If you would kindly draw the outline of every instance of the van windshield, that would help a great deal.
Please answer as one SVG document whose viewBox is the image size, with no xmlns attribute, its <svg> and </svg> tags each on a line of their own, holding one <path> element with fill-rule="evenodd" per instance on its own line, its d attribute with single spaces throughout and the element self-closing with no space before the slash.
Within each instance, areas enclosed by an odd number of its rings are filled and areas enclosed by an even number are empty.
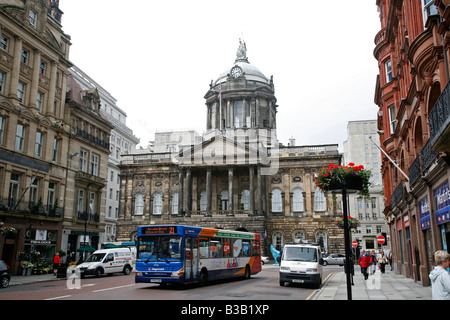
<svg viewBox="0 0 450 320">
<path fill-rule="evenodd" d="M 317 262 L 317 249 L 313 248 L 301 247 L 286 247 L 283 253 L 283 260 L 290 261 L 300 261 Z"/>
<path fill-rule="evenodd" d="M 106 253 L 95 253 L 90 256 L 89 257 L 85 262 L 98 262 L 102 261 L 102 260 L 104 257 Z"/>
<path fill-rule="evenodd" d="M 181 236 L 148 236 L 144 237 L 140 237 L 138 240 L 138 259 L 145 262 L 158 261 L 172 262 L 176 262 L 181 261 Z"/>
</svg>

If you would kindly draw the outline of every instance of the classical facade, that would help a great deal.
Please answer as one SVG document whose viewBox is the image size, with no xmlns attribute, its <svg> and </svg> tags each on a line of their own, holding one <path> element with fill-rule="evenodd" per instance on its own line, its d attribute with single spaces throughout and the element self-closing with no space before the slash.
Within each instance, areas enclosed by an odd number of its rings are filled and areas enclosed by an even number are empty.
<svg viewBox="0 0 450 320">
<path fill-rule="evenodd" d="M 382 155 L 382 170 L 385 199 L 384 213 L 389 223 L 395 271 L 426 285 L 431 284 L 428 275 L 434 266 L 433 255 L 436 250 L 448 250 L 450 238 L 449 165 L 449 125 L 450 117 L 449 72 L 450 34 L 449 30 L 450 16 L 449 1 L 439 0 L 404 1 L 400 0 L 378 0 L 377 5 L 380 13 L 381 29 L 376 36 L 374 53 L 379 65 L 379 73 L 375 93 L 375 103 L 379 106 L 378 119 L 381 146 L 387 155 Z"/>
<path fill-rule="evenodd" d="M 321 241 L 325 251 L 343 252 L 343 234 L 335 225 L 336 217 L 342 212 L 339 196 L 325 195 L 319 190 L 314 188 L 313 178 L 316 171 L 330 163 L 340 164 L 341 158 L 337 145 L 297 146 L 293 145 L 286 147 L 280 145 L 276 137 L 276 115 L 278 107 L 272 78 L 268 78 L 247 60 L 245 43 L 241 40 L 234 63 L 213 82 L 204 97 L 206 101 L 206 130 L 201 141 L 197 141 L 194 134 L 186 134 L 182 137 L 193 137 L 188 141 L 174 137 L 165 137 L 163 141 L 181 141 L 169 148 L 160 147 L 155 140 L 154 152 L 124 155 L 121 164 L 121 193 L 118 230 L 118 240 L 126 241 L 135 240 L 137 226 L 149 224 L 181 224 L 260 232 L 265 240 L 264 252 L 268 255 L 271 243 L 279 250 L 287 242 L 298 240 Z"/>
<path fill-rule="evenodd" d="M 67 80 L 67 71 L 71 64 L 68 60 L 71 39 L 62 31 L 61 22 L 62 13 L 58 7 L 58 1 L 0 1 L 0 227 L 14 227 L 18 234 L 11 234 L 5 237 L 0 236 L 0 257 L 16 272 L 19 268 L 18 251 L 39 251 L 44 258 L 51 259 L 55 251 L 61 247 L 62 226 L 67 188 L 67 169 L 69 136 L 64 133 L 68 128 L 64 121 Z"/>
</svg>

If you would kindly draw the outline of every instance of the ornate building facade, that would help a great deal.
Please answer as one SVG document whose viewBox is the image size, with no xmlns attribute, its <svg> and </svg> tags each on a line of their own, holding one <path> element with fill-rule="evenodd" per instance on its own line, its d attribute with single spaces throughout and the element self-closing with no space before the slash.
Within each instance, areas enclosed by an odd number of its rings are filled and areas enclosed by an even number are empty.
<svg viewBox="0 0 450 320">
<path fill-rule="evenodd" d="M 381 145 L 385 154 L 382 155 L 382 170 L 385 199 L 384 213 L 389 223 L 395 271 L 426 285 L 431 284 L 428 275 L 434 266 L 433 255 L 436 250 L 448 250 L 450 243 L 450 201 L 449 180 L 450 176 L 449 161 L 450 96 L 449 81 L 450 34 L 449 29 L 450 1 L 440 0 L 403 1 L 399 0 L 377 0 L 377 5 L 380 13 L 381 31 L 376 35 L 374 54 L 379 66 L 379 72 L 375 92 L 375 103 L 379 106 L 378 119 L 378 127 Z"/>
<path fill-rule="evenodd" d="M 336 217 L 342 213 L 339 196 L 325 195 L 313 184 L 314 173 L 330 163 L 340 164 L 341 156 L 338 151 L 338 145 L 297 146 L 293 145 L 286 147 L 279 144 L 276 135 L 276 115 L 278 107 L 274 89 L 273 78 L 268 78 L 257 68 L 248 61 L 245 43 L 241 40 L 234 64 L 225 70 L 210 86 L 204 97 L 206 101 L 206 130 L 200 142 L 195 139 L 189 141 L 185 139 L 165 152 L 123 155 L 121 166 L 121 192 L 117 241 L 135 240 L 137 226 L 152 224 L 180 224 L 249 231 L 261 233 L 265 241 L 264 251 L 268 255 L 271 243 L 279 250 L 287 242 L 298 240 L 321 241 L 324 251 L 343 252 L 343 234 L 335 225 Z M 165 139 L 172 142 L 179 136 L 175 137 Z M 153 149 L 162 151 L 156 144 Z M 188 134 L 184 137 L 195 136 Z"/>
</svg>

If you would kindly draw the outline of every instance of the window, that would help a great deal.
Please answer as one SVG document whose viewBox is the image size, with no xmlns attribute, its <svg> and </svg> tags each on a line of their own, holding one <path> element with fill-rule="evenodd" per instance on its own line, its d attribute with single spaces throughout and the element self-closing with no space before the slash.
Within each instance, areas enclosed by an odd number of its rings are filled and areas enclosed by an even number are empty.
<svg viewBox="0 0 450 320">
<path fill-rule="evenodd" d="M 84 195 L 84 190 L 80 189 L 78 191 L 77 211 L 79 212 L 83 212 Z"/>
<path fill-rule="evenodd" d="M 395 109 L 395 105 L 392 105 L 388 107 L 389 115 L 390 129 L 390 133 L 393 134 L 395 133 L 396 127 L 396 120 Z"/>
<path fill-rule="evenodd" d="M 19 124 L 17 126 L 16 133 L 15 146 L 15 150 L 20 151 L 24 151 L 24 146 L 25 132 L 25 128 L 23 125 Z"/>
<path fill-rule="evenodd" d="M 220 193 L 220 206 L 219 210 L 220 210 L 224 211 L 229 210 L 229 195 L 227 190 L 225 190 Z"/>
<path fill-rule="evenodd" d="M 4 51 L 8 52 L 9 44 L 9 38 L 5 37 L 7 36 L 2 35 L 0 39 L 0 49 L 4 50 Z"/>
<path fill-rule="evenodd" d="M 79 171 L 86 172 L 87 174 L 87 166 L 88 156 L 88 152 L 84 150 L 80 150 L 79 165 Z"/>
<path fill-rule="evenodd" d="M 282 193 L 280 189 L 274 189 L 272 192 L 272 212 L 282 212 Z"/>
<path fill-rule="evenodd" d="M 55 209 L 55 204 L 57 204 L 56 191 L 56 184 L 53 182 L 49 182 L 48 189 L 48 193 L 47 204 L 48 202 L 47 208 L 48 206 L 47 211 L 50 212 L 50 209 Z"/>
<path fill-rule="evenodd" d="M 250 210 L 250 194 L 249 190 L 243 190 L 241 194 L 241 210 Z"/>
<path fill-rule="evenodd" d="M 6 77 L 5 73 L 1 72 L 0 73 L 0 93 L 4 94 L 5 82 Z"/>
<path fill-rule="evenodd" d="M 35 177 L 34 177 L 31 182 L 30 185 L 30 199 L 29 197 L 30 206 L 34 206 L 38 203 L 39 195 L 39 182 L 37 178 Z"/>
<path fill-rule="evenodd" d="M 91 159 L 91 175 L 96 176 L 98 176 L 99 172 L 99 156 L 94 154 L 92 154 Z"/>
<path fill-rule="evenodd" d="M 19 198 L 19 192 L 20 178 L 20 174 L 12 172 L 11 171 L 10 185 L 8 199 L 8 205 L 10 210 L 13 210 L 15 207 Z"/>
<path fill-rule="evenodd" d="M 29 14 L 29 21 L 30 25 L 31 25 L 35 28 L 36 28 L 37 18 L 37 14 L 34 10 L 30 9 Z"/>
<path fill-rule="evenodd" d="M 284 245 L 284 236 L 282 232 L 280 231 L 275 231 L 272 235 L 272 243 L 276 250 L 281 251 Z"/>
<path fill-rule="evenodd" d="M 434 4 L 434 0 L 422 0 L 423 10 L 423 21 L 424 25 L 426 24 L 427 20 L 430 15 L 434 15 L 438 14 L 438 12 L 436 7 Z"/>
<path fill-rule="evenodd" d="M 386 78 L 386 82 L 391 82 L 392 80 L 392 68 L 391 61 L 389 58 L 385 63 Z"/>
<path fill-rule="evenodd" d="M 370 225 L 366 225 L 366 234 L 371 234 L 372 232 L 372 226 Z"/>
<path fill-rule="evenodd" d="M 235 128 L 239 128 L 243 126 L 243 101 L 234 101 L 233 104 L 234 125 Z"/>
<path fill-rule="evenodd" d="M 21 61 L 21 62 L 27 65 L 28 65 L 29 59 L 29 52 L 27 50 L 23 49 L 22 48 Z"/>
<path fill-rule="evenodd" d="M 297 188 L 293 190 L 293 211 L 295 212 L 299 212 L 304 211 L 303 202 L 303 194 L 301 189 Z"/>
<path fill-rule="evenodd" d="M 53 141 L 53 146 L 52 157 L 52 161 L 57 161 L 58 159 L 59 140 L 55 137 Z"/>
<path fill-rule="evenodd" d="M 23 103 L 24 101 L 26 85 L 23 83 L 19 81 L 17 91 L 17 96 L 20 101 L 21 102 Z"/>
<path fill-rule="evenodd" d="M 172 198 L 172 203 L 171 210 L 172 214 L 178 214 L 178 192 L 174 192 L 176 193 L 173 193 Z"/>
<path fill-rule="evenodd" d="M 113 182 L 114 176 L 114 171 L 111 170 L 110 173 L 110 181 Z"/>
<path fill-rule="evenodd" d="M 155 192 L 153 198 L 153 214 L 162 214 L 162 194 L 158 192 Z"/>
<path fill-rule="evenodd" d="M 47 68 L 47 66 L 46 62 L 41 61 L 40 66 L 40 74 L 45 76 Z"/>
<path fill-rule="evenodd" d="M 306 240 L 306 237 L 304 232 L 302 231 L 295 231 L 294 234 L 294 243 L 300 243 L 304 240 Z"/>
<path fill-rule="evenodd" d="M 36 106 L 41 114 L 43 111 L 43 104 L 44 94 L 42 92 L 38 92 L 37 94 L 36 101 Z"/>
<path fill-rule="evenodd" d="M 324 194 L 320 189 L 316 188 L 314 194 L 314 211 L 325 211 L 326 209 L 325 198 Z"/>
<path fill-rule="evenodd" d="M 0 145 L 3 145 L 3 141 L 5 129 L 5 118 L 1 117 L 0 118 Z"/>
<path fill-rule="evenodd" d="M 143 215 L 144 211 L 143 212 L 144 206 L 144 204 L 143 195 L 139 193 L 135 195 L 135 209 L 134 211 L 135 215 Z"/>
<path fill-rule="evenodd" d="M 207 201 L 206 195 L 206 191 L 202 191 L 200 195 L 200 211 L 206 211 Z"/>
<path fill-rule="evenodd" d="M 92 214 L 95 212 L 95 194 L 94 192 L 90 192 L 89 201 L 89 213 Z"/>
<path fill-rule="evenodd" d="M 41 158 L 42 154 L 43 136 L 43 135 L 40 131 L 36 132 L 35 147 L 35 155 L 40 156 Z"/>
</svg>

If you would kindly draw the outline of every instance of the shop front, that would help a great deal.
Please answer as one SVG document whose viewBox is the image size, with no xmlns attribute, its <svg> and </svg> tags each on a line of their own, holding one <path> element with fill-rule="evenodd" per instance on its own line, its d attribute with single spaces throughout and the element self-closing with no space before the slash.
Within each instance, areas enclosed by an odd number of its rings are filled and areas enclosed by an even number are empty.
<svg viewBox="0 0 450 320">
<path fill-rule="evenodd" d="M 448 252 L 450 240 L 450 195 L 449 184 L 447 180 L 445 183 L 444 183 L 433 191 L 434 198 L 436 211 L 436 223 L 439 229 L 440 235 L 440 239 L 442 243 L 442 249 Z"/>
</svg>

